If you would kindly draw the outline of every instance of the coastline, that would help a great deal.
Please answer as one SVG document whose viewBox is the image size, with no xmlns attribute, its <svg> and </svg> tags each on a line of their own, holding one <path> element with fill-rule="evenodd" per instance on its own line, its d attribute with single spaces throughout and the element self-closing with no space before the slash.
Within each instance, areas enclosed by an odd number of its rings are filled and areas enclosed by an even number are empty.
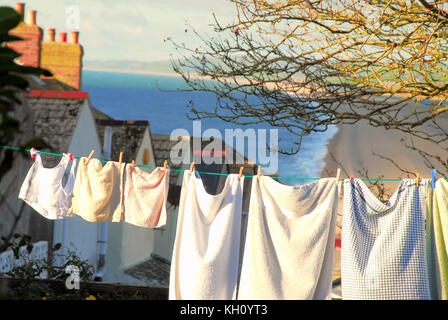
<svg viewBox="0 0 448 320">
<path fill-rule="evenodd" d="M 341 131 L 341 127 L 342 126 L 338 125 L 337 130 L 333 136 L 329 140 L 326 145 L 327 151 L 327 152 L 324 158 L 324 166 L 320 174 L 321 179 L 322 178 L 336 176 L 338 167 L 337 163 L 332 159 L 331 154 L 334 154 L 336 148 L 340 143 L 342 133 Z M 341 173 L 341 179 L 342 177 L 342 171 Z"/>
<path fill-rule="evenodd" d="M 115 69 L 99 68 L 83 67 L 82 71 L 97 71 L 101 72 L 118 73 L 136 74 L 149 75 L 159 76 L 174 77 L 181 78 L 180 74 L 175 73 L 163 72 L 141 71 L 128 69 Z"/>
</svg>

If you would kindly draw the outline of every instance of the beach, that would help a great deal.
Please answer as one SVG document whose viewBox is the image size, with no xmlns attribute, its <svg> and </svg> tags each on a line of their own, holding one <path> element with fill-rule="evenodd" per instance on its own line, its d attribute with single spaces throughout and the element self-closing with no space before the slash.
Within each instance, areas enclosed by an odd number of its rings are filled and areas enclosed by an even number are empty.
<svg viewBox="0 0 448 320">
<path fill-rule="evenodd" d="M 414 144 L 416 148 L 428 153 L 438 155 L 443 159 L 448 159 L 448 152 L 438 146 L 418 138 L 412 137 L 412 143 L 410 135 L 397 130 L 387 130 L 381 127 L 372 127 L 365 121 L 360 121 L 351 125 L 340 125 L 337 132 L 328 143 L 325 161 L 325 166 L 321 173 L 321 177 L 335 175 L 337 168 L 341 168 L 341 178 L 367 178 L 374 179 L 378 178 L 391 179 L 416 178 L 414 173 L 419 173 L 422 179 L 429 179 L 433 168 L 428 166 L 426 162 L 418 152 L 405 146 Z M 398 182 L 390 182 L 385 182 L 388 188 L 397 186 Z M 448 128 L 448 122 L 445 118 L 440 123 L 443 128 Z M 441 165 L 433 161 L 435 168 L 439 171 L 443 170 Z M 393 162 L 382 158 L 390 158 Z M 407 171 L 403 172 L 400 168 Z"/>
</svg>

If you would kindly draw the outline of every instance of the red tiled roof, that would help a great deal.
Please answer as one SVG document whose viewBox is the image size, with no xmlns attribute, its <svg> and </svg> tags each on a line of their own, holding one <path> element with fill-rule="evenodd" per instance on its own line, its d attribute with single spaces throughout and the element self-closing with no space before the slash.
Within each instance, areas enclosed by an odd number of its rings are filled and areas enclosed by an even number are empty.
<svg viewBox="0 0 448 320">
<path fill-rule="evenodd" d="M 27 92 L 27 96 L 32 97 L 50 98 L 69 99 L 86 99 L 88 95 L 88 92 L 78 91 L 61 91 L 41 90 L 31 90 Z"/>
</svg>

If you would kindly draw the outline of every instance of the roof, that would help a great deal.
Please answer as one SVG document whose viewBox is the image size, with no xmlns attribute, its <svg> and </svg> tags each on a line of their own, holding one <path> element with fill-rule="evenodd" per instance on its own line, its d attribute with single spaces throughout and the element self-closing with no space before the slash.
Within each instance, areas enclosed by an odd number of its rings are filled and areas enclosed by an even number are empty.
<svg viewBox="0 0 448 320">
<path fill-rule="evenodd" d="M 125 270 L 124 272 L 129 275 L 147 284 L 148 285 L 167 286 L 169 285 L 170 263 L 168 260 L 158 255 L 153 253 L 149 259 L 130 268 Z"/>
<path fill-rule="evenodd" d="M 136 159 L 138 151 L 142 143 L 145 131 L 147 128 L 149 131 L 149 121 L 143 120 L 124 120 L 102 119 L 95 119 L 96 124 L 101 145 L 103 148 L 105 128 L 110 126 L 112 129 L 112 142 L 110 158 L 111 160 L 118 161 L 120 152 L 123 152 L 123 162 L 131 163 L 131 161 Z"/>
<path fill-rule="evenodd" d="M 58 91 L 63 92 L 63 95 L 68 95 L 70 91 L 73 92 L 82 92 L 77 90 L 55 78 L 40 77 L 36 75 L 25 75 L 26 78 L 29 84 L 29 89 L 32 90 L 54 92 Z M 94 118 L 101 119 L 112 119 L 111 117 L 104 113 L 91 106 Z M 87 92 L 83 93 L 87 96 Z"/>
<path fill-rule="evenodd" d="M 169 135 L 151 134 L 151 138 L 152 142 L 154 155 L 156 166 L 162 167 L 166 159 L 168 163 L 168 166 L 172 169 L 181 169 L 182 164 L 174 164 L 171 160 L 170 153 L 173 146 L 177 144 L 180 139 L 177 141 L 171 141 Z M 178 177 L 181 171 L 171 170 L 170 173 L 170 183 L 177 181 L 177 177 Z"/>
<path fill-rule="evenodd" d="M 50 78 L 40 77 L 36 75 L 27 75 L 25 76 L 29 84 L 30 89 L 35 90 L 46 90 L 69 91 L 74 91 L 74 89 L 70 86 L 60 81 L 55 78 Z"/>
<path fill-rule="evenodd" d="M 50 151 L 57 153 L 67 153 L 80 113 L 88 95 L 87 92 L 75 91 L 59 91 L 37 90 L 32 90 L 27 92 L 25 99 L 25 104 L 32 120 L 32 127 L 33 135 L 41 138 L 51 147 Z M 43 153 L 42 158 L 46 166 L 53 167 L 61 160 L 57 157 L 44 155 Z"/>
</svg>

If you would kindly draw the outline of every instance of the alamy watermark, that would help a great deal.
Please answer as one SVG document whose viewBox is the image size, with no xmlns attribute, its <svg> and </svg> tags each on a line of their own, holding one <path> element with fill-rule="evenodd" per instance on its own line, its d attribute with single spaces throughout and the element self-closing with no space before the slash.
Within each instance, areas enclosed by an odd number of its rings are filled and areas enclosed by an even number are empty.
<svg viewBox="0 0 448 320">
<path fill-rule="evenodd" d="M 79 6 L 75 5 L 68 5 L 65 9 L 66 17 L 65 21 L 65 25 L 68 30 L 79 30 L 80 28 L 80 10 Z"/>
<path fill-rule="evenodd" d="M 65 272 L 70 274 L 66 279 L 65 284 L 66 288 L 70 290 L 75 289 L 80 289 L 80 271 L 78 267 L 74 265 L 68 265 L 65 270 Z"/>
<path fill-rule="evenodd" d="M 197 164 L 203 163 L 208 164 L 245 164 L 245 158 L 262 166 L 266 170 L 270 172 L 276 172 L 278 168 L 278 129 L 256 129 L 249 128 L 245 130 L 239 129 L 224 129 L 224 140 L 222 134 L 218 129 L 210 128 L 202 131 L 201 121 L 197 120 L 193 122 L 193 135 L 188 130 L 181 128 L 176 129 L 171 132 L 170 141 L 179 141 L 171 148 L 170 159 L 173 164 L 189 164 L 193 162 Z M 194 137 L 192 143 L 190 141 L 190 136 Z M 267 141 L 269 132 L 269 144 Z M 245 157 L 245 151 L 247 151 L 247 157 Z M 204 145 L 204 141 L 209 143 Z"/>
</svg>

